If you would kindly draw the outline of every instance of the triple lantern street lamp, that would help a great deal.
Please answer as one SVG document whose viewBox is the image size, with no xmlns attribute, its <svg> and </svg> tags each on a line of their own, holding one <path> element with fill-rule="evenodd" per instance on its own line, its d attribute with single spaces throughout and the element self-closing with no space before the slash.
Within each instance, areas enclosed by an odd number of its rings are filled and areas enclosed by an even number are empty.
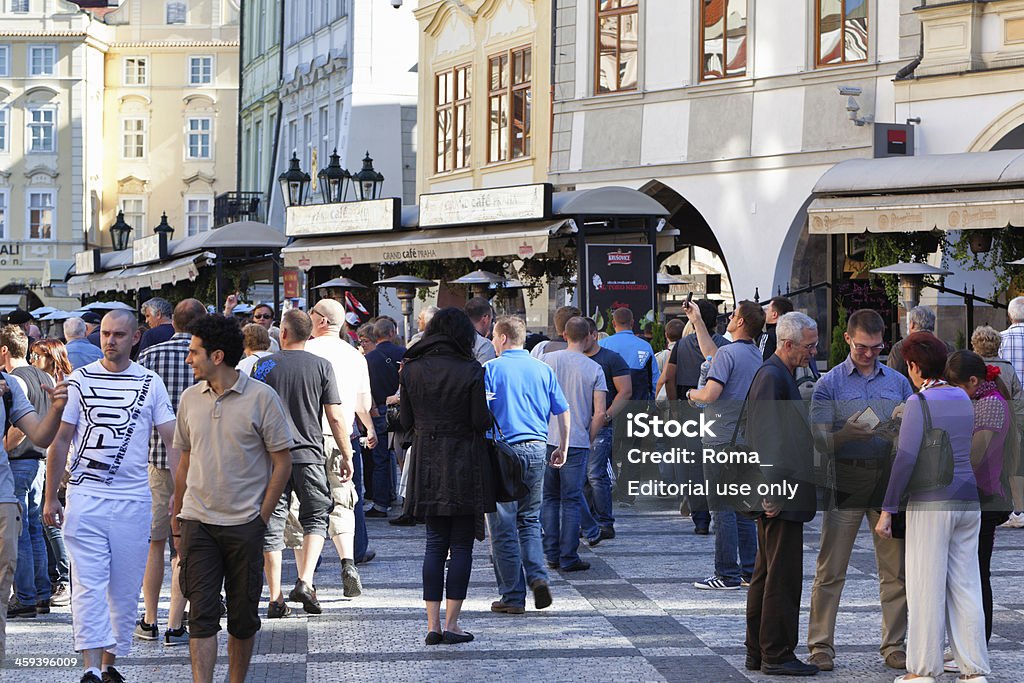
<svg viewBox="0 0 1024 683">
<path fill-rule="evenodd" d="M 328 165 L 316 174 L 323 204 L 348 202 L 348 192 L 351 185 L 355 201 L 380 199 L 384 176 L 373 168 L 373 160 L 367 152 L 362 162 L 362 168 L 359 172 L 351 173 L 340 166 L 340 158 L 335 149 L 330 156 Z M 293 151 L 288 170 L 279 176 L 279 181 L 286 206 L 300 206 L 306 203 L 311 176 L 301 169 L 297 156 Z"/>
</svg>

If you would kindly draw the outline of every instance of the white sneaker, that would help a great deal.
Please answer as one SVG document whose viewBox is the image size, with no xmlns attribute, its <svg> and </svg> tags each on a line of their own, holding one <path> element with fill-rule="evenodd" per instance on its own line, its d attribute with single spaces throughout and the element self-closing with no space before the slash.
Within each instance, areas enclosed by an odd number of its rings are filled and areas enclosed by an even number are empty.
<svg viewBox="0 0 1024 683">
<path fill-rule="evenodd" d="M 951 648 L 948 647 L 944 649 L 943 658 L 944 662 L 943 667 L 945 672 L 954 673 L 959 673 L 960 669 L 953 655 Z"/>
<path fill-rule="evenodd" d="M 967 683 L 988 683 L 986 676 L 982 675 L 978 675 L 973 677 L 967 678 L 961 676 L 956 679 L 958 682 Z"/>
<path fill-rule="evenodd" d="M 912 678 L 906 678 L 906 674 L 898 676 L 894 679 L 894 683 L 936 683 L 936 679 L 930 676 L 919 676 Z"/>
<path fill-rule="evenodd" d="M 1006 522 L 999 526 L 1003 528 L 1024 528 L 1024 512 L 1020 513 L 1012 512 Z"/>
</svg>

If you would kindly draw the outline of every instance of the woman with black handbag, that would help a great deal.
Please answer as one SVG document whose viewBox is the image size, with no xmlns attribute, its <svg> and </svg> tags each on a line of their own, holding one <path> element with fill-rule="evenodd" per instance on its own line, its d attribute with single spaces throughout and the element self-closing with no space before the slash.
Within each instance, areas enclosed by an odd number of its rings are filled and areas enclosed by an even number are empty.
<svg viewBox="0 0 1024 683">
<path fill-rule="evenodd" d="M 990 575 L 990 566 L 994 543 L 995 529 L 1006 521 L 1012 508 L 1009 498 L 1008 475 L 1018 456 L 1019 444 L 1016 439 L 1008 439 L 1008 434 L 1018 434 L 1009 405 L 1010 392 L 1003 380 L 999 366 L 987 365 L 980 355 L 970 351 L 956 351 L 947 361 L 946 378 L 949 383 L 962 389 L 971 397 L 975 408 L 975 417 L 971 459 L 981 504 L 981 523 L 978 552 L 985 623 L 986 642 L 991 639 L 993 602 Z"/>
<path fill-rule="evenodd" d="M 983 634 L 984 617 L 981 598 L 981 582 L 977 556 L 981 517 L 975 477 L 971 465 L 971 445 L 974 428 L 974 408 L 965 392 L 943 380 L 947 353 L 945 344 L 929 332 L 917 332 L 906 337 L 902 348 L 912 383 L 921 390 L 907 400 L 899 435 L 898 447 L 876 532 L 883 537 L 891 537 L 891 515 L 901 509 L 904 493 L 909 493 L 906 509 L 906 588 L 909 618 L 906 673 L 894 680 L 930 683 L 943 673 L 943 648 L 947 627 L 955 659 L 961 664 L 961 680 L 985 683 L 985 674 L 990 672 L 987 647 Z"/>
<path fill-rule="evenodd" d="M 485 432 L 492 425 L 484 390 L 484 370 L 472 355 L 477 333 L 464 311 L 448 307 L 434 314 L 421 340 L 406 353 L 401 377 L 401 426 L 412 435 L 413 458 L 411 463 L 409 499 L 405 510 L 426 519 L 427 540 L 423 564 L 423 592 L 428 621 L 427 645 L 465 643 L 474 638 L 457 624 L 470 579 L 474 538 L 483 541 L 483 514 L 495 511 L 494 487 Z M 441 628 L 440 611 L 442 596 L 446 597 L 445 626 Z M 445 560 L 451 553 L 445 580 Z"/>
</svg>

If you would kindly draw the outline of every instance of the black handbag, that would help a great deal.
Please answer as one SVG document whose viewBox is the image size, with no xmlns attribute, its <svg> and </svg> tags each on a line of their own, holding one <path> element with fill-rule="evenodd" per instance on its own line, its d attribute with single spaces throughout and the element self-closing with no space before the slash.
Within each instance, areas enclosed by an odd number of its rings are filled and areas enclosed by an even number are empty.
<svg viewBox="0 0 1024 683">
<path fill-rule="evenodd" d="M 930 412 L 923 391 L 918 394 L 924 418 L 924 430 L 918 456 L 907 489 L 907 493 L 922 493 L 943 489 L 953 481 L 954 461 L 952 446 L 947 432 L 941 428 L 933 428 Z"/>
<path fill-rule="evenodd" d="M 505 439 L 497 423 L 492 420 L 494 436 L 488 440 L 488 449 L 491 460 L 494 483 L 495 498 L 496 502 L 515 502 L 529 493 L 529 489 L 525 483 L 526 465 L 521 457 Z"/>
<path fill-rule="evenodd" d="M 387 429 L 389 433 L 402 432 L 401 420 L 400 403 L 386 406 L 386 419 Z"/>
</svg>

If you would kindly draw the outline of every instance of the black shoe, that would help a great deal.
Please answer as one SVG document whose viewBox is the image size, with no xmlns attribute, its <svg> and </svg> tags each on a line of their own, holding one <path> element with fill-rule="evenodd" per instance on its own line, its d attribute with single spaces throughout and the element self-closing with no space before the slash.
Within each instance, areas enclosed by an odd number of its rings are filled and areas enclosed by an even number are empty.
<svg viewBox="0 0 1024 683">
<path fill-rule="evenodd" d="M 355 564 L 358 565 L 366 564 L 370 562 L 374 559 L 376 555 L 375 551 L 367 550 L 365 554 L 362 557 L 355 560 Z"/>
<path fill-rule="evenodd" d="M 752 671 L 759 671 L 761 668 L 761 659 L 748 654 L 745 659 L 745 669 Z"/>
<path fill-rule="evenodd" d="M 572 572 L 589 570 L 591 567 L 590 563 L 583 560 L 578 560 L 578 561 L 567 567 L 561 569 L 560 571 L 567 572 Z"/>
<path fill-rule="evenodd" d="M 279 602 L 271 601 L 268 606 L 266 617 L 268 619 L 278 619 L 286 617 L 290 615 L 292 610 L 285 602 Z"/>
<path fill-rule="evenodd" d="M 348 561 L 343 561 L 342 571 L 343 595 L 350 598 L 360 596 L 362 592 L 361 578 L 355 564 Z"/>
<path fill-rule="evenodd" d="M 613 527 L 601 527 L 600 534 L 600 540 L 610 540 L 614 539 L 616 535 Z"/>
<path fill-rule="evenodd" d="M 295 586 L 289 594 L 289 600 L 302 603 L 304 611 L 310 614 L 322 614 L 322 607 L 318 601 L 315 589 L 309 586 L 301 579 L 296 582 Z"/>
<path fill-rule="evenodd" d="M 24 605 L 14 597 L 7 605 L 7 619 L 22 618 L 35 618 L 37 614 L 35 605 Z"/>
<path fill-rule="evenodd" d="M 694 532 L 698 535 L 710 535 L 709 526 L 700 525 L 702 526 L 696 526 Z"/>
<path fill-rule="evenodd" d="M 404 513 L 398 517 L 389 520 L 389 525 L 409 527 L 416 526 L 417 522 L 414 516 Z"/>
<path fill-rule="evenodd" d="M 543 579 L 537 579 L 530 586 L 533 592 L 536 609 L 544 609 L 550 606 L 553 602 L 549 586 Z"/>
<path fill-rule="evenodd" d="M 429 646 L 437 645 L 443 642 L 443 634 L 439 632 L 429 631 L 425 638 L 425 644 Z"/>
<path fill-rule="evenodd" d="M 386 519 L 388 516 L 387 512 L 380 510 L 376 508 L 372 508 L 365 512 L 365 517 L 375 519 Z"/>
<path fill-rule="evenodd" d="M 467 643 L 474 640 L 473 634 L 466 632 L 460 634 L 449 631 L 444 631 L 442 635 L 442 642 L 446 644 L 454 644 Z"/>
<path fill-rule="evenodd" d="M 108 666 L 107 671 L 102 672 L 101 683 L 125 683 L 125 678 L 112 666 Z"/>
<path fill-rule="evenodd" d="M 558 570 L 559 568 L 559 564 L 558 562 L 546 561 L 547 566 L 549 569 Z"/>
<path fill-rule="evenodd" d="M 591 548 L 595 547 L 600 544 L 602 538 L 600 535 L 594 539 L 585 539 L 585 543 Z"/>
<path fill-rule="evenodd" d="M 802 676 L 809 676 L 817 674 L 819 671 L 818 667 L 803 662 L 798 659 L 794 659 L 784 663 L 778 664 L 774 664 L 762 663 L 761 672 L 767 675 Z"/>
<path fill-rule="evenodd" d="M 91 672 L 87 672 L 80 678 L 80 683 L 102 683 L 102 679 Z"/>
<path fill-rule="evenodd" d="M 36 603 L 35 608 L 37 615 L 43 615 L 50 613 L 51 600 L 43 600 Z"/>
</svg>

